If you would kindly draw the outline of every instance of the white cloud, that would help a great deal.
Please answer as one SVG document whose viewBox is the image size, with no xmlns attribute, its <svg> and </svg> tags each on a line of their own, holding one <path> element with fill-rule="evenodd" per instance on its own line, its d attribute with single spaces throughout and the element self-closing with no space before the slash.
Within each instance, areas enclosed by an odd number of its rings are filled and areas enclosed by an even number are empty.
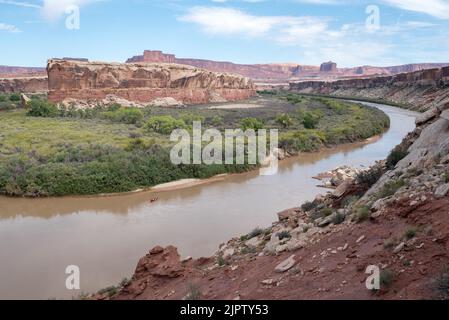
<svg viewBox="0 0 449 320">
<path fill-rule="evenodd" d="M 449 19 L 449 0 L 384 0 L 384 2 L 392 6 L 402 9 L 410 11 L 418 12 L 430 15 L 437 18 L 444 19 Z"/>
<path fill-rule="evenodd" d="M 17 33 L 21 32 L 19 28 L 13 25 L 2 23 L 0 23 L 0 31 L 5 31 L 11 33 Z"/>
<path fill-rule="evenodd" d="M 187 14 L 178 19 L 182 21 L 194 23 L 200 26 L 204 32 L 211 34 L 216 34 L 231 35 L 238 34 L 253 37 L 265 35 L 271 31 L 278 29 L 285 37 L 282 41 L 286 42 L 290 38 L 295 38 L 297 34 L 312 34 L 323 31 L 327 25 L 318 19 L 310 17 L 274 16 L 255 16 L 233 8 L 213 7 L 194 7 L 189 10 Z"/>
<path fill-rule="evenodd" d="M 302 63 L 313 64 L 318 64 L 324 61 L 332 60 L 336 61 L 342 66 L 349 66 L 369 64 L 376 64 L 381 65 L 398 63 L 392 56 L 394 46 L 394 35 L 399 33 L 404 29 L 396 26 L 383 26 L 375 33 L 369 32 L 364 24 L 344 24 L 337 27 L 331 27 L 331 22 L 336 22 L 324 17 L 298 16 L 280 16 L 254 15 L 237 9 L 218 7 L 193 7 L 183 16 L 178 19 L 182 21 L 193 23 L 199 26 L 203 32 L 216 36 L 239 36 L 245 38 L 257 37 L 269 40 L 280 46 L 287 46 L 298 49 L 299 57 Z M 422 25 L 412 24 L 417 27 Z"/>
<path fill-rule="evenodd" d="M 76 6 L 81 7 L 91 3 L 98 2 L 102 2 L 107 0 L 43 0 L 42 12 L 45 18 L 49 20 L 55 20 L 59 18 L 64 14 L 66 9 L 71 6 Z"/>
<path fill-rule="evenodd" d="M 33 3 L 25 2 L 16 1 L 4 0 L 0 0 L 0 4 L 4 4 L 18 6 L 22 7 L 35 8 L 40 8 L 42 7 L 38 5 Z"/>
</svg>

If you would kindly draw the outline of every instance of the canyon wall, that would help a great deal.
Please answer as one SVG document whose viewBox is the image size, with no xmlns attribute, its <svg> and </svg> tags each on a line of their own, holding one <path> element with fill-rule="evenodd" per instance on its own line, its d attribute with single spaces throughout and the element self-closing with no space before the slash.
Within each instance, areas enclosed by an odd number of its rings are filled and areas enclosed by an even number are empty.
<svg viewBox="0 0 449 320">
<path fill-rule="evenodd" d="M 255 94 L 254 84 L 248 78 L 221 73 L 215 73 L 193 67 L 175 64 L 141 64 L 137 63 L 127 64 L 57 60 L 49 60 L 47 68 L 49 79 L 49 100 L 53 102 L 63 102 L 68 99 L 92 102 L 100 102 L 112 96 L 117 98 L 142 104 L 149 104 L 155 100 L 162 98 L 172 98 L 184 104 L 201 104 L 205 103 L 231 101 L 247 99 Z"/>
<path fill-rule="evenodd" d="M 237 64 L 229 62 L 225 62 L 199 59 L 181 59 L 172 54 L 166 54 L 160 51 L 154 51 L 146 50 L 142 55 L 133 57 L 127 60 L 127 63 L 174 63 L 193 66 L 215 72 L 225 72 L 239 74 L 254 79 L 288 79 L 294 74 L 300 72 L 301 66 L 294 64 L 257 64 L 253 65 L 243 64 Z M 310 66 L 310 68 L 317 72 L 319 68 Z"/>
<path fill-rule="evenodd" d="M 0 78 L 0 93 L 12 93 L 16 92 L 31 93 L 44 93 L 48 91 L 48 81 L 47 77 L 25 77 L 21 78 Z"/>
<path fill-rule="evenodd" d="M 336 64 L 332 62 L 325 63 L 321 66 L 302 65 L 295 63 L 250 64 L 237 64 L 229 62 L 225 62 L 209 60 L 177 58 L 174 54 L 166 54 L 161 51 L 146 50 L 142 55 L 135 56 L 127 60 L 128 63 L 175 63 L 194 66 L 216 72 L 226 72 L 238 74 L 251 78 L 259 82 L 262 80 L 263 82 L 280 80 L 299 79 L 303 80 L 308 79 L 336 79 L 349 78 L 378 75 L 390 75 L 427 69 L 449 66 L 449 63 L 438 63 L 412 64 L 388 67 L 383 67 L 365 66 L 350 68 L 337 68 Z"/>
<path fill-rule="evenodd" d="M 361 78 L 333 81 L 310 81 L 294 82 L 290 83 L 290 90 L 297 92 L 311 94 L 329 95 L 340 97 L 356 98 L 378 100 L 390 103 L 399 104 L 409 109 L 420 111 L 426 111 L 434 106 L 449 102 L 449 67 L 445 67 L 440 69 L 431 69 L 389 76 Z"/>
</svg>

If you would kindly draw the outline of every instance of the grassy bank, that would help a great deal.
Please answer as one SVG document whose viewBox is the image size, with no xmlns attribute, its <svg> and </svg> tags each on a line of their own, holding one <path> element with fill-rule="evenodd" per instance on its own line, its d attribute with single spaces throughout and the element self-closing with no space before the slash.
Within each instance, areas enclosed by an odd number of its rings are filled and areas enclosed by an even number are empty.
<svg viewBox="0 0 449 320">
<path fill-rule="evenodd" d="M 211 128 L 224 129 L 273 128 L 280 129 L 280 146 L 292 153 L 317 150 L 321 147 L 362 140 L 384 132 L 389 124 L 388 117 L 379 110 L 337 100 L 293 95 L 265 95 L 248 103 L 259 103 L 263 108 L 239 109 L 212 109 L 208 106 L 193 106 L 186 109 L 149 107 L 141 110 L 123 108 L 116 106 L 87 110 L 59 109 L 43 100 L 35 99 L 28 110 L 9 108 L 0 112 L 0 193 L 12 196 L 44 196 L 87 195 L 124 192 L 186 178 L 207 178 L 218 174 L 244 172 L 256 168 L 250 165 L 172 165 L 169 155 L 172 144 L 169 140 L 169 135 L 173 129 L 180 128 L 190 130 L 193 121 L 201 121 L 204 129 Z"/>
</svg>

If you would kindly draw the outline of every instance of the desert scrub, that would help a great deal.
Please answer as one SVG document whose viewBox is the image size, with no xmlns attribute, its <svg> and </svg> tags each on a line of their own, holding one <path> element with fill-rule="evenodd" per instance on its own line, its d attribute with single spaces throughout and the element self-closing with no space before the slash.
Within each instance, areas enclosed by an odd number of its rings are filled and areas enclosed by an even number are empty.
<svg viewBox="0 0 449 320">
<path fill-rule="evenodd" d="M 391 287 L 395 279 L 396 274 L 395 273 L 395 272 L 389 269 L 385 269 L 381 271 L 380 276 L 380 284 L 382 289 L 387 289 Z"/>
<path fill-rule="evenodd" d="M 413 227 L 408 227 L 404 233 L 404 237 L 406 240 L 410 240 L 414 238 L 417 234 L 418 233 L 418 229 L 419 228 L 411 226 Z"/>
<path fill-rule="evenodd" d="M 187 128 L 186 123 L 180 119 L 176 119 L 171 116 L 157 116 L 150 118 L 145 125 L 145 130 L 149 132 L 153 132 L 162 134 L 167 135 L 171 134 L 174 130 L 179 129 L 183 129 Z"/>
<path fill-rule="evenodd" d="M 193 284 L 189 284 L 188 287 L 187 293 L 184 299 L 185 300 L 189 301 L 193 301 L 200 300 L 202 294 L 199 287 L 198 286 Z"/>
<path fill-rule="evenodd" d="M 399 162 L 403 159 L 409 154 L 408 150 L 404 147 L 402 146 L 398 146 L 390 153 L 387 159 L 386 164 L 387 168 L 390 170 L 394 169 Z"/>
<path fill-rule="evenodd" d="M 358 223 L 364 222 L 370 218 L 371 212 L 370 208 L 366 206 L 361 206 L 363 207 L 358 207 L 354 209 L 354 220 Z"/>
<path fill-rule="evenodd" d="M 379 180 L 382 176 L 384 172 L 384 170 L 379 166 L 374 166 L 368 170 L 364 171 L 361 172 L 357 175 L 356 180 L 358 184 L 364 185 L 370 188 L 379 181 Z"/>
<path fill-rule="evenodd" d="M 384 185 L 377 195 L 378 199 L 381 199 L 389 197 L 394 195 L 401 188 L 405 186 L 406 186 L 406 184 L 405 180 L 401 179 L 397 180 L 390 181 Z"/>
</svg>

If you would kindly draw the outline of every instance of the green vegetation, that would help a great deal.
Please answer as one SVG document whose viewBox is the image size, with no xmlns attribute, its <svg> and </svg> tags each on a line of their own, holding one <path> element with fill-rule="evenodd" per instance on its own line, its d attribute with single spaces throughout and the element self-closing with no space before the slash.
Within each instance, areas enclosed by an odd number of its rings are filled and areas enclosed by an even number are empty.
<svg viewBox="0 0 449 320">
<path fill-rule="evenodd" d="M 293 120 L 292 119 L 289 115 L 285 114 L 281 114 L 276 117 L 276 122 L 284 128 L 288 128 L 289 127 L 293 124 Z"/>
<path fill-rule="evenodd" d="M 173 131 L 176 129 L 186 129 L 186 123 L 181 119 L 176 119 L 169 115 L 167 116 L 158 116 L 150 118 L 145 126 L 146 131 L 153 132 L 165 135 L 169 135 Z"/>
<path fill-rule="evenodd" d="M 380 166 L 375 166 L 366 171 L 363 171 L 357 175 L 356 179 L 359 184 L 364 185 L 369 188 L 370 188 L 379 181 L 379 180 L 382 176 L 384 172 Z"/>
<path fill-rule="evenodd" d="M 260 228 L 256 228 L 248 234 L 241 237 L 240 240 L 242 241 L 246 241 L 251 239 L 255 237 L 257 237 L 265 233 L 265 230 L 264 230 Z"/>
<path fill-rule="evenodd" d="M 417 235 L 418 231 L 419 230 L 415 227 L 410 227 L 405 231 L 404 236 L 407 240 L 411 240 L 412 239 Z"/>
<path fill-rule="evenodd" d="M 398 190 L 406 185 L 405 181 L 402 179 L 398 179 L 400 180 L 394 180 L 389 182 L 385 184 L 381 190 L 380 190 L 378 195 L 378 199 L 381 199 L 389 197 L 395 195 Z"/>
<path fill-rule="evenodd" d="M 15 109 L 19 106 L 20 99 L 20 95 L 19 95 L 15 93 L 10 94 L 0 93 L 0 111 L 3 111 Z"/>
<path fill-rule="evenodd" d="M 360 223 L 365 221 L 369 219 L 371 215 L 371 212 L 369 207 L 365 206 L 361 207 L 358 207 L 354 209 L 354 218 L 357 223 Z"/>
<path fill-rule="evenodd" d="M 385 269 L 381 271 L 380 276 L 380 283 L 382 288 L 384 289 L 388 289 L 393 283 L 395 278 L 395 274 L 392 270 L 386 269 Z"/>
<path fill-rule="evenodd" d="M 193 284 L 189 284 L 188 289 L 188 291 L 185 297 L 185 300 L 189 301 L 193 301 L 200 300 L 201 296 L 202 295 L 199 287 Z"/>
<path fill-rule="evenodd" d="M 291 239 L 292 236 L 291 235 L 288 231 L 283 231 L 276 234 L 276 235 L 281 241 L 287 239 Z"/>
<path fill-rule="evenodd" d="M 246 118 L 242 120 L 241 120 L 240 124 L 243 131 L 250 130 L 256 130 L 254 131 L 260 130 L 264 128 L 264 126 L 263 122 L 255 118 Z"/>
<path fill-rule="evenodd" d="M 379 110 L 341 101 L 333 103 L 331 99 L 306 98 L 300 95 L 276 93 L 269 96 L 270 100 L 264 99 L 265 108 L 237 109 L 212 109 L 208 106 L 192 106 L 188 109 L 149 107 L 144 109 L 126 108 L 116 105 L 80 110 L 73 107 L 59 108 L 40 97 L 33 97 L 28 110 L 17 109 L 18 104 L 12 101 L 9 95 L 0 95 L 0 106 L 5 103 L 14 105 L 13 110 L 0 112 L 0 193 L 11 196 L 27 196 L 31 197 L 50 196 L 79 195 L 125 192 L 185 178 L 206 178 L 219 174 L 244 172 L 258 167 L 254 165 L 172 165 L 170 159 L 170 151 L 173 144 L 168 137 L 175 128 L 191 130 L 193 121 L 201 121 L 203 130 L 214 127 L 222 132 L 226 129 L 278 129 L 280 133 L 280 146 L 290 152 L 312 151 L 339 143 L 357 141 L 382 132 L 388 127 L 388 117 Z M 306 129 L 301 116 L 306 112 L 320 118 L 316 129 Z"/>
<path fill-rule="evenodd" d="M 390 153 L 390 154 L 387 159 L 386 165 L 389 170 L 391 170 L 395 168 L 397 164 L 409 154 L 408 152 L 409 151 L 404 148 L 400 146 L 396 148 Z"/>
</svg>

